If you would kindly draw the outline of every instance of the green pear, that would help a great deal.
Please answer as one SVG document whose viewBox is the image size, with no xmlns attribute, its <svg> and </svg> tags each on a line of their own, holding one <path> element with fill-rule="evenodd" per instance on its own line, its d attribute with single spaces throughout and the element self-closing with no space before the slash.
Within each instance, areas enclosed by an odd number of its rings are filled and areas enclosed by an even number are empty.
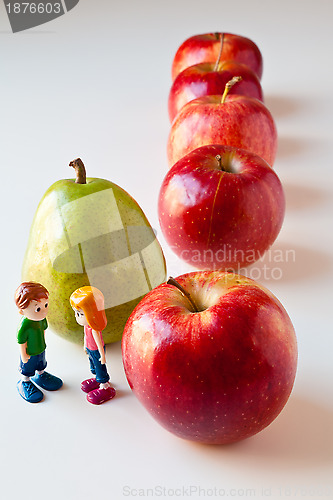
<svg viewBox="0 0 333 500">
<path fill-rule="evenodd" d="M 48 320 L 51 329 L 64 338 L 77 343 L 83 343 L 83 328 L 77 324 L 69 300 L 71 293 L 79 287 L 89 285 L 99 288 L 104 295 L 106 312 L 108 323 L 103 333 L 105 343 L 115 342 L 121 339 L 125 324 L 133 309 L 146 294 L 166 279 L 166 267 L 163 253 L 152 228 L 138 203 L 124 190 L 117 185 L 107 180 L 96 178 L 86 178 L 85 169 L 81 160 L 77 159 L 69 164 L 76 170 L 76 179 L 59 180 L 48 189 L 39 204 L 33 220 L 22 270 L 22 280 L 27 281 L 36 281 L 42 283 L 50 293 Z"/>
</svg>

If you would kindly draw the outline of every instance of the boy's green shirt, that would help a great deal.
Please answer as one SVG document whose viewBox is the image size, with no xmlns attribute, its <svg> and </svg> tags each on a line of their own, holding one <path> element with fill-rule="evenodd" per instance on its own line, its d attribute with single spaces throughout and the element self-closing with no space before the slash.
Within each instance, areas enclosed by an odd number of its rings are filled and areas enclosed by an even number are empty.
<svg viewBox="0 0 333 500">
<path fill-rule="evenodd" d="M 48 325 L 46 318 L 40 321 L 34 321 L 24 317 L 18 329 L 17 336 L 17 340 L 19 344 L 23 344 L 27 341 L 27 353 L 31 356 L 37 355 L 42 353 L 46 348 L 45 338 L 44 331 L 47 329 Z"/>
</svg>

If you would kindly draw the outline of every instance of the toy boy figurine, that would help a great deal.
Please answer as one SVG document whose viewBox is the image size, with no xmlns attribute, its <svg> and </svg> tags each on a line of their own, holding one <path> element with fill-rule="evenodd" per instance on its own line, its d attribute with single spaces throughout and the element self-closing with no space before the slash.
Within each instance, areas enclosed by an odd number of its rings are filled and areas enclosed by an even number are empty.
<svg viewBox="0 0 333 500">
<path fill-rule="evenodd" d="M 74 291 L 70 297 L 70 303 L 75 313 L 75 317 L 78 324 L 84 327 L 84 348 L 89 358 L 91 372 L 93 377 L 82 382 L 81 389 L 87 393 L 87 401 L 93 404 L 101 404 L 111 399 L 115 396 L 116 392 L 109 381 L 109 376 L 106 365 L 105 348 L 102 331 L 106 326 L 107 320 L 104 308 L 104 296 L 100 290 L 91 286 L 84 286 Z"/>
<path fill-rule="evenodd" d="M 43 392 L 37 388 L 35 384 L 46 390 L 54 391 L 59 389 L 63 384 L 61 379 L 50 374 L 45 371 L 46 365 L 45 352 L 46 346 L 44 333 L 48 326 L 46 318 L 48 311 L 48 298 L 49 294 L 47 290 L 43 285 L 33 282 L 23 282 L 17 289 L 15 293 L 15 301 L 20 313 L 24 316 L 17 333 L 17 340 L 20 346 L 20 365 L 21 379 L 17 384 L 18 391 L 22 398 L 29 402 L 34 403 L 40 402 L 43 398 Z"/>
</svg>

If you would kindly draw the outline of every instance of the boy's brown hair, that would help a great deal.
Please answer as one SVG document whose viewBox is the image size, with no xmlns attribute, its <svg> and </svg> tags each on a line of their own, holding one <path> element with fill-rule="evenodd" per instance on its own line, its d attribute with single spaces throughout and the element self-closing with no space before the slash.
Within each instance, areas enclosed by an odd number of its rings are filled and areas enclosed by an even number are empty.
<svg viewBox="0 0 333 500">
<path fill-rule="evenodd" d="M 15 301 L 16 305 L 19 309 L 23 309 L 27 308 L 32 300 L 39 300 L 43 298 L 47 299 L 49 295 L 48 290 L 44 286 L 39 283 L 35 282 L 23 282 L 17 289 L 15 293 Z"/>
</svg>

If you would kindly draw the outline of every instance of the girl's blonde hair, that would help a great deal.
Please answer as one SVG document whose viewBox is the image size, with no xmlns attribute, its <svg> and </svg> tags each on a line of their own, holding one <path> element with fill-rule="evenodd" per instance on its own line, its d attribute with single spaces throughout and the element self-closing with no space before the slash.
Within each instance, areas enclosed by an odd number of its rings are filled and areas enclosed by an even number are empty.
<svg viewBox="0 0 333 500">
<path fill-rule="evenodd" d="M 94 330 L 101 331 L 107 326 L 107 320 L 104 308 L 104 296 L 100 290 L 91 286 L 84 286 L 74 291 L 70 297 L 70 302 L 73 309 L 82 309 L 89 325 Z"/>
</svg>

